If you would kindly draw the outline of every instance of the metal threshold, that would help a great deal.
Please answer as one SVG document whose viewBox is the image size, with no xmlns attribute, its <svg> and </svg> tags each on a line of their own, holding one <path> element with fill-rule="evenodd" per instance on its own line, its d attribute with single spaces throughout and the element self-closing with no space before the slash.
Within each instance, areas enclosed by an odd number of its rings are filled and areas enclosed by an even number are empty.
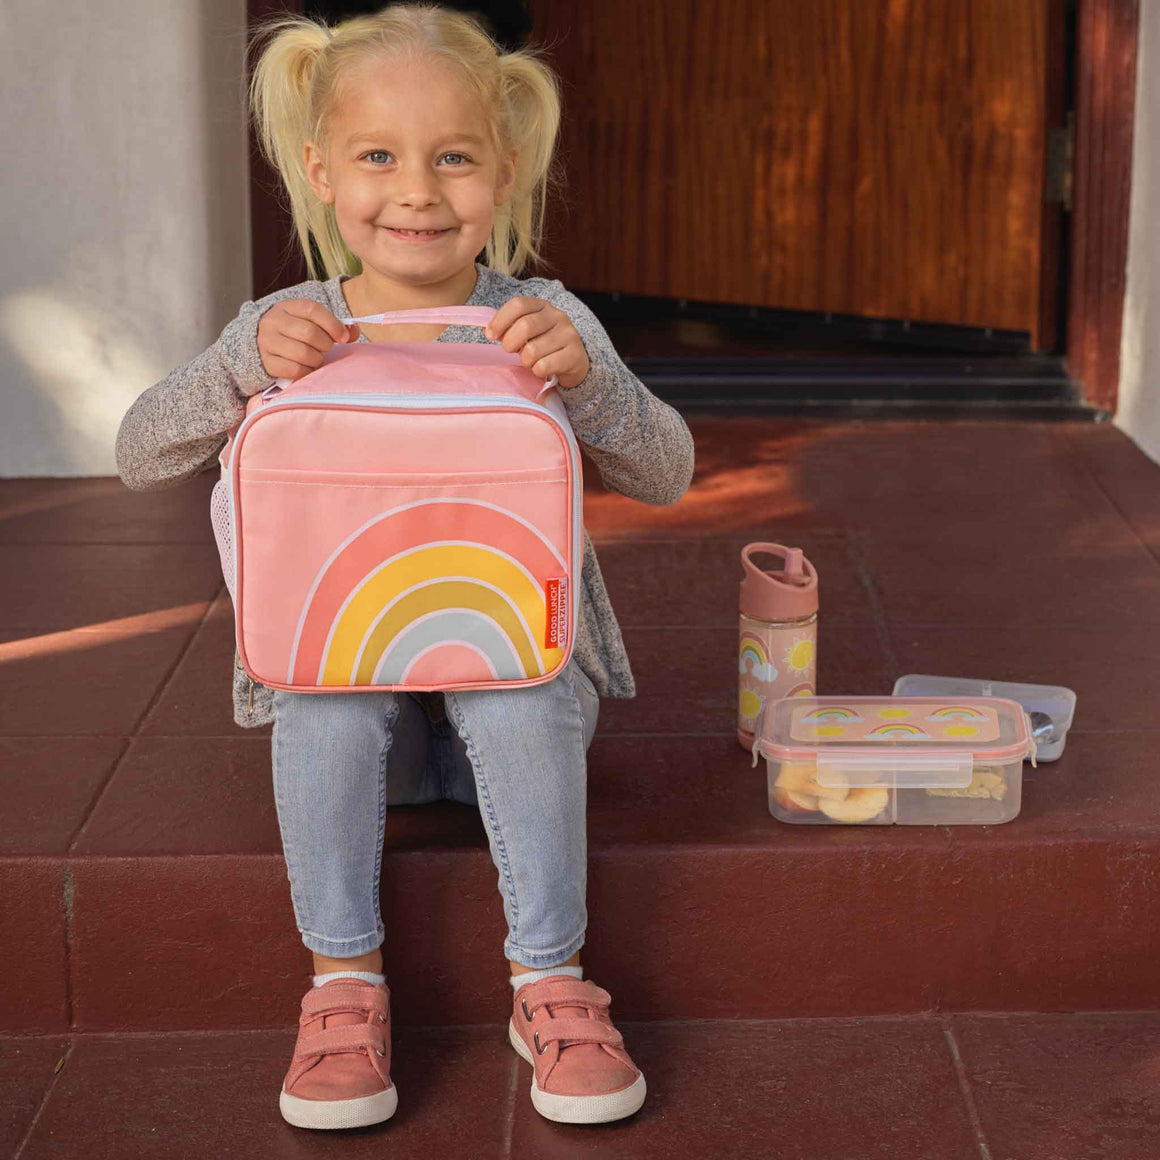
<svg viewBox="0 0 1160 1160">
<path fill-rule="evenodd" d="M 1063 359 L 1051 356 L 894 356 L 838 359 L 745 357 L 625 358 L 625 363 L 651 391 L 683 412 L 869 418 L 1016 418 L 1040 420 L 1101 421 L 1109 416 L 1084 402 L 1079 385 L 1068 376 Z"/>
</svg>

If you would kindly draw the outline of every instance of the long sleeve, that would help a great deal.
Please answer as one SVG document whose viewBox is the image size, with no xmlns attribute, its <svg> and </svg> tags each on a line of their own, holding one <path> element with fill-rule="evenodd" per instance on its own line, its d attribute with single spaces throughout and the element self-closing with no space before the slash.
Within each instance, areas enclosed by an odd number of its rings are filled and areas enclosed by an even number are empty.
<svg viewBox="0 0 1160 1160">
<path fill-rule="evenodd" d="M 580 335 L 590 362 L 589 374 L 576 387 L 559 391 L 575 434 L 596 465 L 606 488 L 655 506 L 674 504 L 684 495 L 693 477 L 695 444 L 681 414 L 653 394 L 624 364 L 601 323 L 587 306 L 557 280 L 545 281 L 537 294 L 568 315 Z"/>
<path fill-rule="evenodd" d="M 227 324 L 216 342 L 192 360 L 175 368 L 162 380 L 145 390 L 133 403 L 120 423 L 115 449 L 118 472 L 125 485 L 136 491 L 169 488 L 211 467 L 228 438 L 229 432 L 244 419 L 247 398 L 275 382 L 262 365 L 257 346 L 257 330 L 260 317 L 279 300 L 292 297 L 327 301 L 323 283 L 307 282 L 243 304 L 236 318 Z"/>
</svg>

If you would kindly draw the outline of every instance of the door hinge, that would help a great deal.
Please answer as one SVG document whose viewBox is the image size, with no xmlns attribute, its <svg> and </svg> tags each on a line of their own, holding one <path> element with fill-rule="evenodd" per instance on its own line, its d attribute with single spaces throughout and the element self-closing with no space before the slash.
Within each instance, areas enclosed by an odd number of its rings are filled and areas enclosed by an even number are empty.
<svg viewBox="0 0 1160 1160">
<path fill-rule="evenodd" d="M 1066 124 L 1048 130 L 1046 166 L 1046 200 L 1048 204 L 1061 204 L 1065 212 L 1071 212 L 1073 195 L 1075 122 L 1074 112 L 1068 111 Z"/>
</svg>

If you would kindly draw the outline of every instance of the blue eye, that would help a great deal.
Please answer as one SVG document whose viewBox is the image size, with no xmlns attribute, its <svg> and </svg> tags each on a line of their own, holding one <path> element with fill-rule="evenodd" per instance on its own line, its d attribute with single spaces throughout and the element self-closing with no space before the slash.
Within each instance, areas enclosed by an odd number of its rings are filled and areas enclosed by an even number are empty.
<svg viewBox="0 0 1160 1160">
<path fill-rule="evenodd" d="M 387 157 L 391 156 L 388 151 L 380 150 L 374 150 L 363 155 L 363 159 L 369 160 L 375 156 L 382 156 Z M 450 157 L 456 157 L 461 159 L 461 164 L 470 161 L 470 158 L 465 154 L 457 152 L 450 152 L 442 155 L 443 158 Z M 456 165 L 455 167 L 460 167 L 460 165 Z"/>
</svg>

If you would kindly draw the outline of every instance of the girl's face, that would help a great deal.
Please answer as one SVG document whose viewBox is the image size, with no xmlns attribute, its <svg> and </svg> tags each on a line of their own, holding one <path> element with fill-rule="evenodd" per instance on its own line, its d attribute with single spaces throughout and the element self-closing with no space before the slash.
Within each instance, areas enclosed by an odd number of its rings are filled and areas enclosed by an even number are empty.
<svg viewBox="0 0 1160 1160">
<path fill-rule="evenodd" d="M 325 157 L 314 142 L 306 142 L 304 153 L 307 175 L 319 199 L 334 205 L 338 228 L 350 250 L 362 260 L 365 272 L 402 287 L 427 286 L 444 282 L 470 267 L 489 239 L 496 207 L 507 200 L 514 182 L 516 153 L 499 158 L 488 144 L 482 109 L 446 67 L 435 61 L 377 61 L 346 80 L 332 114 L 329 152 Z M 438 231 L 431 237 L 406 236 L 405 230 Z"/>
</svg>

